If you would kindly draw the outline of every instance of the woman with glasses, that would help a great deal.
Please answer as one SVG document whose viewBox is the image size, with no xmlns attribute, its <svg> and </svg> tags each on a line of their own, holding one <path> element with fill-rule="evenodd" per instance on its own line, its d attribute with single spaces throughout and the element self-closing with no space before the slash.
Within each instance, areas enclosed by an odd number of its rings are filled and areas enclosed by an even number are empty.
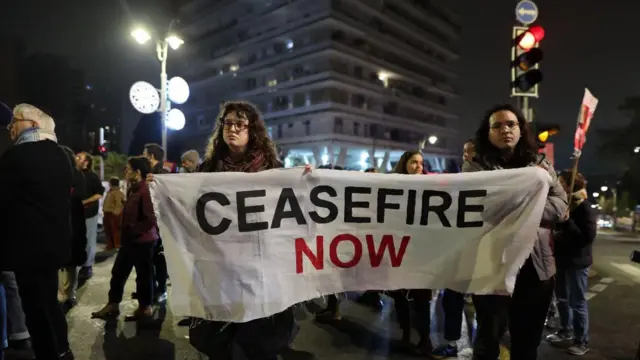
<svg viewBox="0 0 640 360">
<path fill-rule="evenodd" d="M 209 141 L 203 161 L 195 172 L 238 172 L 255 173 L 266 170 L 282 167 L 273 144 L 267 134 L 265 124 L 255 106 L 244 101 L 231 101 L 223 105 L 216 122 L 216 126 Z M 211 321 L 195 319 L 190 329 L 190 338 L 191 344 L 210 358 L 221 359 L 276 360 L 279 352 L 289 345 L 295 322 L 291 308 L 267 318 L 259 319 L 244 323 L 235 323 Z"/>
</svg>

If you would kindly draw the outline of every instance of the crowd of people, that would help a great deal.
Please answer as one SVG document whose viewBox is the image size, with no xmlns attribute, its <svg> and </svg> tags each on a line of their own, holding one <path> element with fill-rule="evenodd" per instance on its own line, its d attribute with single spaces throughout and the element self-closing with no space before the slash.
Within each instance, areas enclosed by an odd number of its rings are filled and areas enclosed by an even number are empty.
<svg viewBox="0 0 640 360">
<path fill-rule="evenodd" d="M 76 292 L 79 279 L 92 277 L 95 260 L 99 205 L 103 196 L 104 227 L 108 249 L 117 250 L 106 305 L 92 313 L 93 318 L 105 319 L 118 316 L 126 282 L 132 270 L 137 271 L 135 298 L 140 306 L 124 321 L 142 321 L 151 317 L 153 305 L 166 300 L 168 276 L 162 243 L 148 186 L 155 174 L 163 174 L 164 149 L 155 143 L 146 145 L 143 154 L 128 159 L 124 178 L 110 180 L 106 193 L 99 177 L 92 170 L 93 157 L 85 152 L 76 153 L 57 143 L 54 118 L 32 105 L 20 104 L 12 110 L 4 108 L 7 118 L 0 159 L 0 204 L 5 232 L 0 239 L 0 318 L 4 347 L 32 348 L 36 359 L 73 359 L 64 312 L 77 304 Z M 473 359 L 497 359 L 505 332 L 509 334 L 511 358 L 521 360 L 535 359 L 555 292 L 561 325 L 558 331 L 545 338 L 553 344 L 569 343 L 568 351 L 576 356 L 588 352 L 588 314 L 586 296 L 588 270 L 592 262 L 591 249 L 596 230 L 595 216 L 586 196 L 584 176 L 577 174 L 572 188 L 573 172 L 567 171 L 557 174 L 547 159 L 539 153 L 528 124 L 519 109 L 509 105 L 499 105 L 490 109 L 482 119 L 475 137 L 464 144 L 462 172 L 487 171 L 538 166 L 549 173 L 550 189 L 533 250 L 519 272 L 513 294 L 471 295 L 445 289 L 435 293 L 442 294 L 446 342 L 434 348 L 431 339 L 431 304 L 436 289 L 402 289 L 385 292 L 370 289 L 376 305 L 382 292 L 393 299 L 397 321 L 402 331 L 402 349 L 425 357 L 444 358 L 458 356 L 465 303 L 473 301 L 478 329 L 474 331 Z M 196 150 L 182 154 L 182 172 L 256 172 L 283 167 L 256 106 L 242 100 L 223 104 L 202 160 Z M 294 341 L 298 330 L 292 307 L 271 317 L 243 323 L 226 323 L 193 318 L 180 320 L 179 325 L 189 325 L 190 342 L 199 351 L 215 359 L 273 360 Z M 421 151 L 408 151 L 400 159 L 392 172 L 399 174 L 418 175 L 429 174 Z M 328 307 L 315 315 L 337 321 L 341 319 L 339 297 L 328 296 Z M 418 330 L 419 340 L 414 346 L 411 337 L 413 327 Z M 121 180 L 128 184 L 126 194 L 121 189 Z M 307 164 L 302 173 L 310 173 L 314 169 Z M 322 168 L 341 170 L 339 166 L 329 165 Z M 453 165 L 448 172 L 459 171 Z M 375 167 L 365 172 L 378 172 Z"/>
</svg>

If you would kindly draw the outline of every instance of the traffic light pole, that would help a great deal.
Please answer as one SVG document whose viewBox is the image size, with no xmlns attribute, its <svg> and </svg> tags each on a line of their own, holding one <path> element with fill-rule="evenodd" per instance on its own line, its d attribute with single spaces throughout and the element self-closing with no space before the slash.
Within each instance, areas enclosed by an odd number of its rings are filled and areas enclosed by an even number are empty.
<svg viewBox="0 0 640 360">
<path fill-rule="evenodd" d="M 530 106 L 529 101 L 529 97 L 527 96 L 522 96 L 521 99 L 521 109 L 527 121 L 527 122 L 532 123 L 534 119 L 533 118 L 533 112 L 531 107 Z"/>
<path fill-rule="evenodd" d="M 104 160 L 103 156 L 99 156 L 100 164 L 100 180 L 103 181 L 104 181 Z M 104 143 L 104 128 L 102 127 L 100 127 L 99 132 L 99 143 L 101 147 Z"/>
</svg>

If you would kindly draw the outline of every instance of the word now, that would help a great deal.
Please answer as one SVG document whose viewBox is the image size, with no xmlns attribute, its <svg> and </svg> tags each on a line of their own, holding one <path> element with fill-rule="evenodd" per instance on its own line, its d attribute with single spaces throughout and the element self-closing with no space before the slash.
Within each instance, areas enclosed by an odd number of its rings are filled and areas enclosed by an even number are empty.
<svg viewBox="0 0 640 360">
<path fill-rule="evenodd" d="M 329 243 L 329 261 L 338 268 L 351 268 L 356 266 L 361 262 L 363 255 L 363 242 L 353 234 L 346 233 L 335 236 Z M 391 266 L 396 267 L 401 266 L 406 249 L 410 241 L 410 236 L 403 236 L 400 242 L 399 248 L 397 252 L 393 235 L 383 235 L 378 247 L 376 249 L 374 235 L 366 235 L 365 240 L 369 261 L 372 268 L 376 268 L 380 266 L 386 252 L 388 252 Z M 295 243 L 296 273 L 303 273 L 303 261 L 305 256 L 316 270 L 323 270 L 325 263 L 325 245 L 324 236 L 318 235 L 315 240 L 316 243 L 315 252 L 312 251 L 304 238 L 296 238 Z M 352 258 L 346 261 L 341 260 L 338 256 L 338 246 L 343 242 L 348 242 L 352 244 L 354 250 Z"/>
</svg>

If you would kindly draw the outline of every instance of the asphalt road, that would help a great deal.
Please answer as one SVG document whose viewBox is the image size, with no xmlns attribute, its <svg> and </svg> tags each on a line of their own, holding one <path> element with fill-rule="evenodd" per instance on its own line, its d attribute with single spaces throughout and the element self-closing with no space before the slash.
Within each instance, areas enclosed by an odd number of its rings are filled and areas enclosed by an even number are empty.
<svg viewBox="0 0 640 360">
<path fill-rule="evenodd" d="M 90 313 L 97 310 L 106 302 L 111 268 L 113 260 L 113 253 L 101 253 L 102 262 L 96 265 L 93 277 L 79 290 L 79 304 L 68 313 L 70 340 L 77 359 L 88 360 L 152 360 L 189 360 L 203 358 L 189 345 L 187 329 L 177 326 L 177 320 L 167 309 L 159 309 L 157 313 L 158 320 L 154 325 L 139 329 L 132 323 L 125 323 L 121 320 L 116 324 L 105 325 L 103 321 L 90 318 Z M 632 360 L 640 340 L 640 266 L 629 264 L 629 254 L 633 248 L 640 248 L 640 238 L 623 237 L 612 235 L 599 235 L 595 248 L 595 270 L 599 274 L 590 280 L 591 351 L 583 359 Z M 415 356 L 401 353 L 395 348 L 400 334 L 393 315 L 392 306 L 389 302 L 381 312 L 348 300 L 342 302 L 343 320 L 318 323 L 310 313 L 323 305 L 323 299 L 318 299 L 298 309 L 296 316 L 302 328 L 291 350 L 281 355 L 283 360 L 316 359 L 320 360 L 397 359 L 415 359 Z M 573 358 L 560 349 L 552 347 L 542 341 L 539 358 L 548 360 Z M 442 335 L 442 312 L 438 303 L 434 301 L 433 308 L 435 313 L 433 317 L 434 343 L 438 343 Z M 134 310 L 137 305 L 136 301 L 127 299 L 121 305 L 121 309 L 125 314 Z M 127 284 L 126 295 L 135 289 L 134 275 Z M 460 348 L 469 347 L 466 337 L 458 343 Z M 467 355 L 459 359 L 469 359 Z M 509 357 L 505 352 L 503 359 Z"/>
</svg>

